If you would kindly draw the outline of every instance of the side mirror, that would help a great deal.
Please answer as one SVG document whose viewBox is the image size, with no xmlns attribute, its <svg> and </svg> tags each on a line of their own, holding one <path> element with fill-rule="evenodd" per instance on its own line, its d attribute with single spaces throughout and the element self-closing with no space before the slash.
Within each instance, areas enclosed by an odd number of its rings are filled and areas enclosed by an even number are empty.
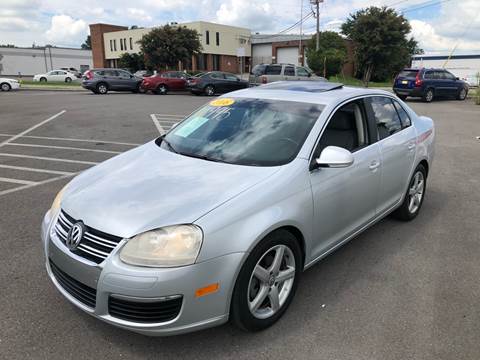
<svg viewBox="0 0 480 360">
<path fill-rule="evenodd" d="M 349 151 L 343 148 L 335 146 L 327 146 L 321 153 L 319 158 L 315 160 L 317 167 L 340 168 L 349 167 L 354 163 L 354 159 L 353 154 Z"/>
<path fill-rule="evenodd" d="M 454 78 L 457 80 L 460 80 L 459 77 Z"/>
</svg>

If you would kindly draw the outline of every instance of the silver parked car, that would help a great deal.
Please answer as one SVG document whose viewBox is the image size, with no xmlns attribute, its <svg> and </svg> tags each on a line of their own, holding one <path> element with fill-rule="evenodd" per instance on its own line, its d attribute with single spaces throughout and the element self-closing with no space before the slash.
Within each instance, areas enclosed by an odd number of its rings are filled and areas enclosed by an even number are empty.
<svg viewBox="0 0 480 360">
<path fill-rule="evenodd" d="M 397 97 L 385 91 L 344 87 L 338 83 L 308 82 L 281 82 L 234 92 L 209 102 L 160 138 L 120 155 L 82 173 L 71 181 L 57 196 L 43 221 L 42 232 L 48 275 L 61 293 L 76 306 L 99 319 L 120 327 L 148 335 L 176 334 L 219 325 L 230 320 L 239 327 L 251 331 L 267 328 L 281 317 L 291 302 L 303 271 L 391 212 L 401 220 L 415 219 L 421 208 L 434 152 L 434 127 L 431 119 L 418 115 Z"/>
<path fill-rule="evenodd" d="M 325 78 L 317 76 L 309 69 L 305 67 L 296 66 L 292 64 L 259 64 L 254 66 L 250 74 L 249 79 L 250 84 L 257 85 L 286 80 L 291 81 L 304 80 L 327 81 Z"/>
</svg>

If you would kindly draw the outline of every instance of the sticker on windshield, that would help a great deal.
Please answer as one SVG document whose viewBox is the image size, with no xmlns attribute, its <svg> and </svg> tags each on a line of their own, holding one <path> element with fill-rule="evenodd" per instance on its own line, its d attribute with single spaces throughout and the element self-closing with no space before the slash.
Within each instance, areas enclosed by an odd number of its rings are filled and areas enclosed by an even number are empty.
<svg viewBox="0 0 480 360">
<path fill-rule="evenodd" d="M 220 98 L 210 102 L 209 105 L 214 106 L 221 107 L 225 106 L 229 106 L 235 103 L 235 100 L 231 98 Z"/>
<path fill-rule="evenodd" d="M 209 120 L 208 119 L 204 117 L 195 117 L 181 126 L 181 127 L 174 131 L 174 135 L 176 135 L 182 137 L 187 137 L 200 127 L 205 123 Z"/>
</svg>

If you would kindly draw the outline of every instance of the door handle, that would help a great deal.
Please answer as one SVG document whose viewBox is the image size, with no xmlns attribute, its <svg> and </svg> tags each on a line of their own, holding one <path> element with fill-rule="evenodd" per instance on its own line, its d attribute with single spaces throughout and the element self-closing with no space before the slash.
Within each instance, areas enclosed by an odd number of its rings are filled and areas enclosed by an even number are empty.
<svg viewBox="0 0 480 360">
<path fill-rule="evenodd" d="M 373 171 L 373 170 L 377 169 L 380 165 L 380 162 L 376 160 L 375 160 L 371 162 L 369 166 L 369 169 Z"/>
<path fill-rule="evenodd" d="M 416 146 L 415 142 L 412 142 L 408 143 L 408 147 L 407 145 L 408 150 L 413 150 Z"/>
</svg>

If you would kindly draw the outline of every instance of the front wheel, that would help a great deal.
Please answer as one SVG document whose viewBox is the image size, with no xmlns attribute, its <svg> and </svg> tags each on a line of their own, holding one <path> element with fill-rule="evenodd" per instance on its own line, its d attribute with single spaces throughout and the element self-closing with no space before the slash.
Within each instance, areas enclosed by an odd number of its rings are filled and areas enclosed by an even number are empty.
<svg viewBox="0 0 480 360">
<path fill-rule="evenodd" d="M 47 79 L 45 77 L 41 77 L 39 81 L 42 82 L 47 82 Z"/>
<path fill-rule="evenodd" d="M 72 79 L 68 77 L 66 78 L 65 79 L 66 84 L 67 83 L 71 83 L 72 81 Z"/>
<path fill-rule="evenodd" d="M 298 241 L 290 232 L 282 229 L 274 232 L 269 235 L 255 247 L 243 265 L 236 282 L 232 297 L 230 317 L 233 324 L 246 331 L 258 331 L 273 325 L 286 311 L 294 296 L 300 277 L 303 265 L 301 251 Z"/>
<path fill-rule="evenodd" d="M 408 189 L 403 202 L 401 206 L 393 213 L 394 217 L 404 221 L 409 221 L 414 219 L 418 214 L 420 210 L 423 203 L 426 187 L 426 181 L 427 177 L 425 167 L 420 164 L 416 168 L 410 181 Z"/>
<path fill-rule="evenodd" d="M 0 87 L 2 89 L 0 90 L 6 92 L 11 90 L 11 88 L 10 84 L 6 83 L 2 83 Z"/>
<path fill-rule="evenodd" d="M 96 88 L 96 92 L 99 94 L 106 95 L 108 91 L 108 87 L 106 83 L 99 83 Z"/>
<path fill-rule="evenodd" d="M 463 100 L 462 101 L 466 99 L 467 95 L 468 92 L 466 88 L 462 88 L 459 92 L 457 96 L 458 101 L 459 100 Z"/>
</svg>

